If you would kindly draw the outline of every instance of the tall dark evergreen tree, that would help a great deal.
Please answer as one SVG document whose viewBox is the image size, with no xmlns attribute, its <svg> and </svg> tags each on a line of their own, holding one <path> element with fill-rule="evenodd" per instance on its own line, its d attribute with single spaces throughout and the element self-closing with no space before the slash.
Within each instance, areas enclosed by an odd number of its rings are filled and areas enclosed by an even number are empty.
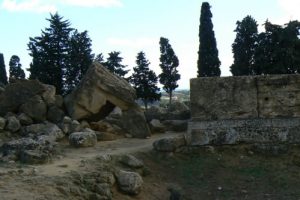
<svg viewBox="0 0 300 200">
<path fill-rule="evenodd" d="M 43 82 L 47 84 L 51 84 L 55 86 L 58 94 L 64 94 L 64 75 L 67 70 L 69 70 L 70 64 L 70 34 L 73 29 L 70 26 L 70 22 L 67 20 L 63 20 L 63 18 L 57 14 L 51 15 L 50 19 L 46 20 L 50 22 L 50 27 L 45 29 L 42 33 L 40 37 L 30 38 L 30 43 L 29 41 L 28 47 L 30 51 L 30 55 L 34 58 L 32 62 L 29 69 L 31 79 L 38 79 Z"/>
<path fill-rule="evenodd" d="M 159 80 L 162 85 L 163 85 L 163 89 L 169 94 L 169 105 L 171 105 L 173 91 L 178 87 L 177 82 L 180 78 L 180 74 L 178 72 L 177 68 L 179 64 L 179 61 L 172 47 L 169 43 L 169 39 L 161 37 L 160 40 L 160 54 L 161 52 L 160 59 L 160 66 L 162 70 L 162 72 L 159 76 Z"/>
<path fill-rule="evenodd" d="M 144 52 L 139 52 L 137 56 L 136 62 L 137 66 L 133 68 L 133 73 L 131 76 L 129 80 L 135 89 L 136 90 L 137 98 L 142 100 L 146 110 L 148 106 L 148 103 L 151 103 L 160 99 L 161 95 L 160 90 L 157 86 L 158 78 L 154 72 L 154 71 L 150 70 L 149 67 L 150 63 L 149 62 L 146 58 Z"/>
<path fill-rule="evenodd" d="M 80 81 L 90 65 L 92 64 L 94 56 L 92 53 L 91 45 L 91 40 L 88 36 L 87 30 L 81 33 L 79 33 L 76 29 L 72 34 L 70 41 L 70 65 L 66 71 L 65 72 L 65 77 L 64 75 L 65 80 L 64 89 L 66 94 L 72 91 L 72 90 L 75 86 L 79 84 Z"/>
<path fill-rule="evenodd" d="M 114 51 L 110 53 L 109 54 L 109 58 L 108 56 L 106 63 L 105 61 L 104 66 L 108 68 L 111 72 L 119 76 L 124 78 L 125 76 L 129 71 L 124 69 L 128 66 L 121 64 L 121 63 L 123 59 L 120 55 L 120 52 Z"/>
<path fill-rule="evenodd" d="M 257 22 L 250 16 L 246 16 L 241 22 L 237 20 L 237 28 L 235 29 L 236 35 L 235 41 L 234 42 L 232 46 L 232 50 L 234 58 L 234 62 L 232 66 L 230 67 L 231 71 L 234 76 L 249 75 L 254 75 L 255 71 L 253 69 L 255 48 L 258 36 Z"/>
<path fill-rule="evenodd" d="M 300 72 L 300 39 L 299 41 L 300 22 L 296 21 L 291 21 L 287 24 L 283 26 L 276 25 L 271 23 L 267 21 L 265 24 L 265 32 L 260 33 L 259 35 L 254 57 L 254 69 L 256 74 L 292 74 Z"/>
<path fill-rule="evenodd" d="M 6 66 L 5 68 L 4 56 L 1 52 L 0 54 L 0 85 L 2 84 L 6 85 L 8 83 L 7 79 Z"/>
<path fill-rule="evenodd" d="M 22 66 L 20 62 L 20 58 L 16 55 L 13 55 L 10 59 L 9 66 L 10 67 L 9 70 L 10 77 L 9 75 L 9 80 L 16 79 L 25 79 L 25 74 L 23 69 L 21 68 Z"/>
<path fill-rule="evenodd" d="M 201 8 L 200 24 L 199 31 L 199 38 L 200 42 L 198 54 L 198 60 L 197 64 L 198 68 L 198 77 L 220 76 L 221 72 L 220 71 L 220 61 L 218 57 L 218 53 L 216 41 L 215 36 L 213 29 L 213 24 L 211 18 L 212 18 L 212 14 L 210 10 L 210 6 L 208 2 L 203 2 Z"/>
</svg>

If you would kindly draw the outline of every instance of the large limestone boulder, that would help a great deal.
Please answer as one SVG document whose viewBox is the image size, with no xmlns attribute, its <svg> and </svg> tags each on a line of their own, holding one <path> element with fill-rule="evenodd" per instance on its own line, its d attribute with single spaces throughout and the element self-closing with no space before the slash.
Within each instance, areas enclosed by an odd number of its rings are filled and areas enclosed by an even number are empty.
<svg viewBox="0 0 300 200">
<path fill-rule="evenodd" d="M 35 121 L 37 122 L 41 122 L 46 120 L 47 109 L 47 105 L 46 104 L 43 100 L 41 96 L 37 95 L 36 95 L 31 98 L 25 103 L 20 107 L 20 111 L 23 113 L 27 114 L 30 117 Z"/>
<path fill-rule="evenodd" d="M 128 132 L 134 137 L 141 138 L 146 138 L 151 136 L 151 132 L 149 127 L 147 123 L 146 124 L 146 119 L 144 113 L 142 112 L 137 108 L 133 108 L 123 112 L 122 119 L 124 129 Z"/>
<path fill-rule="evenodd" d="M 126 110 L 133 105 L 136 97 L 135 91 L 126 80 L 117 76 L 113 74 L 107 69 L 100 64 L 95 62 L 90 67 L 86 73 L 79 86 L 69 95 L 65 99 L 65 103 L 70 116 L 74 119 L 95 118 L 103 118 L 111 112 L 116 105 L 123 110 Z M 106 108 L 107 110 L 104 116 L 100 116 L 103 115 Z"/>
<path fill-rule="evenodd" d="M 6 86 L 4 91 L 0 93 L 0 116 L 4 116 L 7 112 L 18 112 L 20 106 L 24 104 L 28 101 L 34 96 L 39 95 L 46 98 L 47 96 L 47 102 L 51 97 L 52 99 L 51 94 L 54 95 L 53 93 L 53 89 L 52 87 L 48 87 L 45 85 L 36 80 L 19 80 Z M 51 88 L 52 92 L 47 91 Z"/>
<path fill-rule="evenodd" d="M 144 114 L 135 102 L 136 96 L 135 91 L 128 82 L 124 79 L 111 73 L 111 72 L 100 64 L 96 62 L 90 66 L 79 86 L 69 95 L 65 99 L 65 104 L 68 112 L 71 117 L 76 120 L 85 119 L 89 121 L 98 121 L 105 118 L 117 105 L 122 111 L 122 123 L 126 126 L 124 127 L 132 136 L 143 138 L 150 136 L 150 130 L 146 122 Z"/>
</svg>

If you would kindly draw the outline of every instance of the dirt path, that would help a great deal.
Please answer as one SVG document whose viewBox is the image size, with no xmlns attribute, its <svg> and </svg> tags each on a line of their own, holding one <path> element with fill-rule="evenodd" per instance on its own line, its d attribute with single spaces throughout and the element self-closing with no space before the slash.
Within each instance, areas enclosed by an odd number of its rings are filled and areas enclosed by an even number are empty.
<svg viewBox="0 0 300 200">
<path fill-rule="evenodd" d="M 59 159 L 54 160 L 52 163 L 41 165 L 33 166 L 39 175 L 57 176 L 62 175 L 67 172 L 74 170 L 80 170 L 86 160 L 93 158 L 100 155 L 110 154 L 114 155 L 119 154 L 128 154 L 138 152 L 143 152 L 148 151 L 152 149 L 152 143 L 159 139 L 166 138 L 171 136 L 183 134 L 184 133 L 180 133 L 169 132 L 164 134 L 157 134 L 148 139 L 125 138 L 116 140 L 114 141 L 100 142 L 99 141 L 95 147 L 87 148 L 73 148 L 66 144 L 63 154 L 64 156 Z"/>
</svg>

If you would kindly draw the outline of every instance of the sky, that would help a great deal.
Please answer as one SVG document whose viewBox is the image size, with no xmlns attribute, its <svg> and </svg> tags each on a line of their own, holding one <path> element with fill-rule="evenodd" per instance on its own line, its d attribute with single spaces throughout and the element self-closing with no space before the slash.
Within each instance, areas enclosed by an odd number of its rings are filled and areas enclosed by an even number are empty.
<svg viewBox="0 0 300 200">
<path fill-rule="evenodd" d="M 40 36 L 42 30 L 50 26 L 46 18 L 50 18 L 50 13 L 57 13 L 70 21 L 72 27 L 82 31 L 87 30 L 92 42 L 93 54 L 103 53 L 106 59 L 109 52 L 120 51 L 123 58 L 123 64 L 128 65 L 128 69 L 132 69 L 135 65 L 137 53 L 143 50 L 150 63 L 150 69 L 154 70 L 158 76 L 161 71 L 159 65 L 159 37 L 168 38 L 173 49 L 179 60 L 179 65 L 178 69 L 181 76 L 178 89 L 189 89 L 189 79 L 197 77 L 197 65 L 199 42 L 199 22 L 201 5 L 203 1 L 199 0 L 0 0 L 0 53 L 4 54 L 7 69 L 11 55 L 19 55 L 24 69 L 28 68 L 32 59 L 29 55 L 27 45 L 30 37 Z M 231 46 L 235 38 L 236 21 L 241 20 L 249 14 L 258 22 L 260 31 L 264 30 L 262 25 L 267 19 L 271 22 L 282 25 L 292 20 L 300 20 L 300 0 L 253 0 L 249 1 L 235 0 L 207 0 L 211 6 L 212 18 L 221 64 L 221 76 L 231 76 L 229 67 L 233 62 Z"/>
</svg>

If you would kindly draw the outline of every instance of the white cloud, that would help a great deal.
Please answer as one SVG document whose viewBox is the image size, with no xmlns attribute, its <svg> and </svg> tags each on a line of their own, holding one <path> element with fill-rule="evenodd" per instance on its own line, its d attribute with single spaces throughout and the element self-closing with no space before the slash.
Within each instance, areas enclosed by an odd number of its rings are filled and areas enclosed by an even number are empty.
<svg viewBox="0 0 300 200">
<path fill-rule="evenodd" d="M 278 3 L 281 8 L 286 12 L 286 16 L 287 15 L 292 19 L 299 19 L 300 17 L 299 9 L 300 5 L 300 1 L 298 0 L 278 0 Z"/>
<path fill-rule="evenodd" d="M 118 6 L 116 7 L 122 6 L 122 2 L 119 0 L 63 0 L 61 1 L 63 4 L 76 6 L 91 7 L 113 7 Z"/>
<path fill-rule="evenodd" d="M 13 12 L 24 11 L 41 13 L 46 12 L 54 12 L 57 10 L 55 6 L 54 5 L 42 3 L 42 1 L 40 0 L 28 0 L 18 1 L 18 2 L 15 0 L 4 0 L 2 3 L 1 7 L 6 10 Z"/>
<path fill-rule="evenodd" d="M 53 1 L 47 0 L 3 0 L 2 5 L 1 3 L 1 8 L 9 11 L 14 12 L 27 11 L 25 12 L 47 13 L 51 12 L 52 13 L 57 11 L 58 4 L 59 5 L 71 6 L 86 7 L 118 7 L 122 6 L 122 4 L 121 0 L 51 0 Z"/>
<path fill-rule="evenodd" d="M 284 24 L 292 20 L 296 20 L 300 21 L 300 11 L 299 13 L 300 1 L 298 0 L 277 0 L 278 6 L 282 9 L 283 13 L 283 15 L 281 18 L 277 19 L 275 19 L 274 23 L 280 24 Z"/>
</svg>

